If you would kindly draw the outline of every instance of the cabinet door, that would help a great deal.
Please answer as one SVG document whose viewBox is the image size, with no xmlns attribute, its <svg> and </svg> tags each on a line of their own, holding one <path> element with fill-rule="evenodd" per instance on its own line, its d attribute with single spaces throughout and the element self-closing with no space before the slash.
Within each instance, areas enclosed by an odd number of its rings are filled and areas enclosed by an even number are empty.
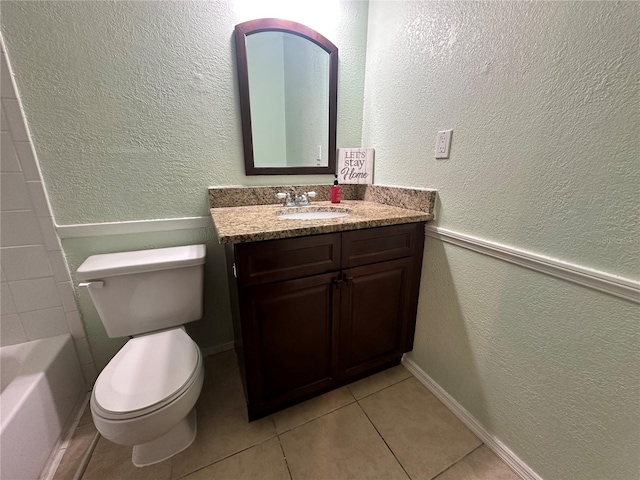
<svg viewBox="0 0 640 480">
<path fill-rule="evenodd" d="M 322 390 L 327 390 L 335 383 L 338 370 L 338 319 L 340 306 L 338 285 L 335 281 L 339 274 L 332 273 L 243 289 L 243 328 L 245 357 L 247 361 L 248 389 L 250 416 L 255 418 L 273 409 Z"/>
<path fill-rule="evenodd" d="M 415 290 L 412 285 L 414 262 L 412 257 L 344 270 L 345 282 L 341 292 L 340 362 L 342 373 L 347 380 L 381 368 L 399 360 L 404 352 L 408 328 L 411 323 L 412 303 Z"/>
</svg>

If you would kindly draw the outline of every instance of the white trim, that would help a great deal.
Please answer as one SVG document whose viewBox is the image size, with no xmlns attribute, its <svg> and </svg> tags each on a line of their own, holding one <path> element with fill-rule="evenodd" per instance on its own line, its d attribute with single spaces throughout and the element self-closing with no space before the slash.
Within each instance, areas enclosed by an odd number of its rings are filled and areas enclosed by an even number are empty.
<svg viewBox="0 0 640 480">
<path fill-rule="evenodd" d="M 541 255 L 521 250 L 438 227 L 427 225 L 425 229 L 427 236 L 540 272 L 628 300 L 640 304 L 640 282 L 584 267 Z M 68 238 L 157 232 L 212 227 L 213 223 L 210 216 L 190 217 L 146 220 L 68 225 L 57 225 L 56 230 L 60 238 Z"/>
<path fill-rule="evenodd" d="M 208 347 L 201 349 L 202 356 L 205 357 L 226 351 L 231 350 L 235 348 L 235 341 L 225 343 Z"/>
<path fill-rule="evenodd" d="M 56 225 L 56 230 L 60 238 L 90 237 L 94 236 L 115 235 L 144 233 L 191 229 L 209 227 L 213 227 L 213 222 L 211 216 L 200 216 L 198 217 L 190 217 L 159 219 L 131 221 L 111 222 L 83 224 L 63 225 Z"/>
<path fill-rule="evenodd" d="M 542 480 L 542 478 L 503 443 L 496 437 L 490 433 L 462 406 L 438 384 L 431 378 L 410 358 L 405 354 L 402 359 L 402 363 L 414 376 L 419 381 L 435 396 L 490 449 L 512 469 L 516 473 L 522 478 L 526 480 Z"/>
<path fill-rule="evenodd" d="M 518 265 L 606 293 L 640 304 L 640 282 L 584 267 L 541 255 L 521 250 L 508 246 L 480 239 L 435 226 L 427 225 L 425 229 L 427 236 Z"/>
</svg>

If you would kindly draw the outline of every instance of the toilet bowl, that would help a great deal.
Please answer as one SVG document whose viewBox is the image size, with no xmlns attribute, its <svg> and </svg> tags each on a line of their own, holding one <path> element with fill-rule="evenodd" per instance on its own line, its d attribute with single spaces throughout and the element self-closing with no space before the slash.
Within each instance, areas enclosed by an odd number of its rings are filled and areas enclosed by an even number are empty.
<svg viewBox="0 0 640 480">
<path fill-rule="evenodd" d="M 201 353 L 196 344 L 191 340 L 183 329 L 178 328 L 131 339 L 117 354 L 97 378 L 91 397 L 90 406 L 96 429 L 107 439 L 117 444 L 134 446 L 133 463 L 137 466 L 145 466 L 162 461 L 185 449 L 194 441 L 196 433 L 195 412 L 194 406 L 202 388 L 204 373 Z M 162 362 L 163 357 L 172 361 Z"/>
<path fill-rule="evenodd" d="M 197 432 L 195 405 L 202 388 L 204 373 L 202 355 L 197 345 L 186 332 L 182 324 L 202 317 L 202 284 L 205 249 L 203 244 L 194 246 L 90 256 L 77 271 L 78 278 L 84 281 L 81 285 L 87 287 L 109 336 L 137 335 L 128 341 L 98 376 L 91 397 L 90 406 L 96 429 L 107 439 L 117 444 L 133 446 L 132 462 L 140 467 L 160 462 L 189 447 L 195 438 Z"/>
</svg>

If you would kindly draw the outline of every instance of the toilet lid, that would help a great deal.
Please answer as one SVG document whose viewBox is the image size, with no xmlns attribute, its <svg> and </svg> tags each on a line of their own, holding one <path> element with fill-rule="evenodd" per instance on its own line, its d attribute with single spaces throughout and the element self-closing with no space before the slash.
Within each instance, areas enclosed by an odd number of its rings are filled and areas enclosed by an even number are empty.
<svg viewBox="0 0 640 480">
<path fill-rule="evenodd" d="M 182 328 L 178 328 L 133 338 L 128 341 L 99 375 L 94 388 L 94 397 L 101 409 L 113 413 L 125 413 L 143 409 L 162 402 L 182 388 L 192 377 L 198 364 L 198 347 Z"/>
</svg>

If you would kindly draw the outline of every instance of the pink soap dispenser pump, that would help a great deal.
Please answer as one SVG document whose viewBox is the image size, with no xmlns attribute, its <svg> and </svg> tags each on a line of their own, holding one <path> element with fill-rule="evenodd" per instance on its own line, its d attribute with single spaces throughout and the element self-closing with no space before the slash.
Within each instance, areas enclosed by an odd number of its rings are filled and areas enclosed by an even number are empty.
<svg viewBox="0 0 640 480">
<path fill-rule="evenodd" d="M 338 183 L 337 175 L 336 173 L 334 182 L 332 187 L 331 188 L 331 203 L 340 203 L 341 199 L 341 195 L 340 186 Z"/>
</svg>

